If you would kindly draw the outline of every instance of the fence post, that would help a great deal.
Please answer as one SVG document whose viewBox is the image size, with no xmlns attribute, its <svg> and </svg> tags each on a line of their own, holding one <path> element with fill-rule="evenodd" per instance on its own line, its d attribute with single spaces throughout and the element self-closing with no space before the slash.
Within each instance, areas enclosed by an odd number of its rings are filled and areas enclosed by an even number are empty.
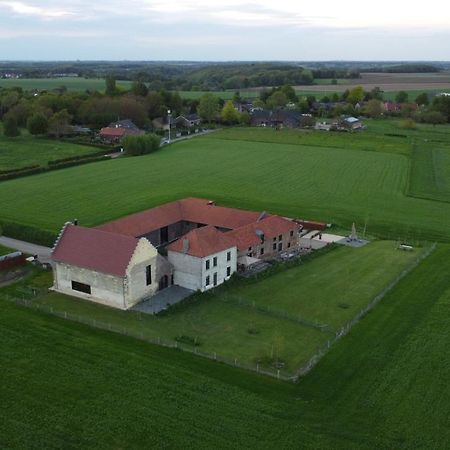
<svg viewBox="0 0 450 450">
<path fill-rule="evenodd" d="M 237 358 L 235 358 L 235 366 L 237 366 Z"/>
<path fill-rule="evenodd" d="M 256 372 L 259 372 L 259 363 L 257 363 L 256 368 Z"/>
<path fill-rule="evenodd" d="M 218 353 L 214 352 L 214 360 L 217 360 L 217 354 Z"/>
<path fill-rule="evenodd" d="M 279 380 L 280 376 L 280 371 L 278 368 L 277 373 L 277 377 Z"/>
</svg>

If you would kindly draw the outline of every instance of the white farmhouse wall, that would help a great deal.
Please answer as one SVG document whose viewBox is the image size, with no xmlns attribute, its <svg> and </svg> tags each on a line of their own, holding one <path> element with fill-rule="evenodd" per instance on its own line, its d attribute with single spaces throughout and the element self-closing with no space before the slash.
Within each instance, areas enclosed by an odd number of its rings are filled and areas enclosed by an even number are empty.
<svg viewBox="0 0 450 450">
<path fill-rule="evenodd" d="M 217 285 L 221 284 L 229 278 L 227 275 L 227 268 L 230 267 L 230 277 L 237 269 L 237 248 L 233 247 L 224 251 L 202 258 L 195 257 L 187 254 L 172 251 L 168 250 L 168 258 L 170 262 L 174 267 L 174 284 L 193 290 L 199 290 L 204 291 L 214 287 L 214 274 L 217 273 Z M 231 251 L 231 259 L 227 262 L 227 253 Z M 217 257 L 217 266 L 213 265 L 214 257 Z M 210 261 L 209 269 L 206 269 L 206 260 Z M 209 276 L 209 285 L 206 284 L 207 276 Z"/>
<path fill-rule="evenodd" d="M 104 304 L 122 309 L 126 309 L 126 305 L 124 295 L 124 278 L 105 274 L 82 268 L 57 262 L 54 271 L 54 290 L 69 295 Z M 91 286 L 91 294 L 86 294 L 72 289 L 72 281 L 76 281 L 82 283 L 87 284 Z"/>
<path fill-rule="evenodd" d="M 174 266 L 174 284 L 193 290 L 201 290 L 202 286 L 202 259 L 200 258 L 189 255 L 183 253 L 175 252 L 168 250 L 168 256 L 169 262 Z"/>
<path fill-rule="evenodd" d="M 233 274 L 237 269 L 237 247 L 233 247 L 227 250 L 202 258 L 202 273 L 201 290 L 204 291 L 214 287 L 214 274 L 217 273 L 217 285 L 221 284 L 229 278 L 227 275 L 227 267 L 231 268 L 230 274 Z M 230 261 L 227 261 L 227 253 L 231 251 L 231 257 Z M 217 267 L 213 266 L 214 257 L 217 257 Z M 206 285 L 206 279 L 208 275 L 210 277 L 210 281 L 209 285 Z M 209 269 L 206 269 L 206 261 L 209 260 Z"/>
<path fill-rule="evenodd" d="M 146 238 L 140 239 L 133 255 L 130 261 L 127 271 L 125 295 L 125 302 L 127 308 L 132 306 L 144 298 L 148 298 L 155 294 L 158 290 L 157 269 L 157 250 Z M 146 285 L 146 270 L 147 266 L 151 266 L 151 285 Z"/>
</svg>

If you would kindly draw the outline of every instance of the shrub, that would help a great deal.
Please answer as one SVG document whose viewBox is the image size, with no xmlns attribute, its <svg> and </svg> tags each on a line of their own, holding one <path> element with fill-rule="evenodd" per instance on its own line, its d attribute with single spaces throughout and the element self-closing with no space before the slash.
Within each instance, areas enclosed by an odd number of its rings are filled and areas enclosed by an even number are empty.
<svg viewBox="0 0 450 450">
<path fill-rule="evenodd" d="M 3 127 L 3 132 L 5 136 L 10 137 L 16 137 L 20 135 L 20 131 L 17 125 L 17 122 L 15 118 L 11 116 L 7 116 L 4 118 Z"/>
<path fill-rule="evenodd" d="M 400 122 L 400 128 L 412 130 L 416 130 L 417 129 L 417 125 L 415 121 L 412 119 L 405 119 Z"/>
<path fill-rule="evenodd" d="M 4 221 L 0 221 L 0 227 L 5 235 L 12 238 L 18 239 L 37 244 L 46 246 L 51 247 L 53 246 L 57 236 L 56 234 L 49 231 L 41 230 L 37 228 L 17 223 Z"/>
<path fill-rule="evenodd" d="M 155 134 L 147 134 L 140 136 L 126 136 L 123 140 L 123 147 L 125 151 L 128 155 L 136 156 L 150 153 L 154 152 L 159 149 L 160 145 L 160 137 Z"/>
<path fill-rule="evenodd" d="M 190 345 L 196 346 L 200 346 L 202 344 L 197 339 L 190 336 L 183 335 L 179 335 L 174 339 L 178 342 Z"/>
</svg>

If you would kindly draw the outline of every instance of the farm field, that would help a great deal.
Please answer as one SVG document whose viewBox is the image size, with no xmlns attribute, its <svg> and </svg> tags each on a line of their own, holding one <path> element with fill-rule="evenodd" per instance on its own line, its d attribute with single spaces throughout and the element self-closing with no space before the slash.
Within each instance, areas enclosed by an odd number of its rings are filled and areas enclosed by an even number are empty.
<svg viewBox="0 0 450 450">
<path fill-rule="evenodd" d="M 450 305 L 450 246 L 440 244 L 435 252 L 399 283 L 376 308 L 327 354 L 313 371 L 296 385 L 279 382 L 176 351 L 153 346 L 111 333 L 96 331 L 84 326 L 16 306 L 3 300 L 0 318 L 0 363 L 4 375 L 1 385 L 0 434 L 4 448 L 75 448 L 128 448 L 132 447 L 211 448 L 326 448 L 340 449 L 446 448 L 449 440 L 448 415 L 450 365 L 445 357 L 450 341 L 447 311 Z"/>
<path fill-rule="evenodd" d="M 19 169 L 27 166 L 34 165 L 47 166 L 48 161 L 80 155 L 87 155 L 100 150 L 94 147 L 81 145 L 50 139 L 38 138 L 25 134 L 21 136 L 13 138 L 4 137 L 3 133 L 0 137 L 0 171 L 4 170 Z"/>
<path fill-rule="evenodd" d="M 69 92 L 78 92 L 88 90 L 94 90 L 103 92 L 105 89 L 105 80 L 101 78 L 97 79 L 87 79 L 79 77 L 64 77 L 60 78 L 46 78 L 24 79 L 0 79 L 0 87 L 8 88 L 13 87 L 20 87 L 26 90 L 38 89 L 39 90 L 50 90 L 65 86 Z M 123 88 L 128 89 L 131 87 L 131 81 L 117 80 L 116 85 Z"/>
<path fill-rule="evenodd" d="M 0 183 L 0 219 L 33 226 L 56 233 L 66 221 L 77 217 L 83 225 L 92 226 L 175 199 L 192 196 L 215 199 L 220 204 L 324 221 L 346 227 L 355 222 L 360 229 L 366 224 L 368 232 L 394 239 L 427 239 L 450 240 L 450 207 L 448 203 L 410 197 L 407 193 L 412 139 L 386 135 L 388 126 L 375 124 L 374 130 L 361 133 L 340 135 L 315 132 L 278 132 L 273 130 L 233 129 L 217 132 L 207 136 L 177 143 L 151 155 L 96 163 Z M 446 136 L 450 127 L 436 127 L 436 136 Z M 425 127 L 423 133 L 428 139 L 432 133 L 431 127 Z M 422 130 L 415 133 L 415 139 L 421 139 Z M 423 145 L 432 146 L 433 142 L 422 141 Z"/>
<path fill-rule="evenodd" d="M 116 329 L 125 329 L 137 336 L 174 343 L 177 337 L 184 336 L 198 341 L 198 351 L 215 354 L 233 361 L 236 357 L 239 362 L 255 368 L 258 361 L 268 361 L 276 357 L 284 362 L 282 373 L 290 376 L 310 359 L 318 347 L 323 345 L 342 327 L 354 317 L 378 294 L 404 270 L 410 268 L 424 249 L 417 249 L 413 252 L 399 252 L 392 241 L 377 241 L 361 249 L 339 247 L 304 264 L 287 269 L 263 279 L 248 283 L 243 280 L 237 280 L 210 293 L 199 295 L 157 317 L 134 312 L 124 312 L 82 301 L 59 294 L 43 292 L 39 297 L 33 298 L 33 302 L 50 307 L 55 311 L 76 315 L 88 321 L 93 319 L 101 323 L 110 324 Z M 26 281 L 22 284 L 38 288 L 46 288 L 52 285 L 51 274 L 45 273 L 34 280 Z M 3 292 L 18 296 L 25 290 L 20 283 L 19 287 L 8 287 Z M 259 364 L 273 370 L 272 363 Z"/>
</svg>

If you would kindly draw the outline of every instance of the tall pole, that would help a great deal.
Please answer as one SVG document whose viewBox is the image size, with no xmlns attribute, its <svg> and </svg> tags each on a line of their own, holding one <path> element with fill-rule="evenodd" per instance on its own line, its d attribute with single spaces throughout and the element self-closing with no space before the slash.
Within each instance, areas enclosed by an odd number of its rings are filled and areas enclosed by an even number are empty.
<svg viewBox="0 0 450 450">
<path fill-rule="evenodd" d="M 171 110 L 169 110 L 167 111 L 168 115 L 168 123 L 169 129 L 168 140 L 169 145 L 171 141 Z"/>
</svg>

